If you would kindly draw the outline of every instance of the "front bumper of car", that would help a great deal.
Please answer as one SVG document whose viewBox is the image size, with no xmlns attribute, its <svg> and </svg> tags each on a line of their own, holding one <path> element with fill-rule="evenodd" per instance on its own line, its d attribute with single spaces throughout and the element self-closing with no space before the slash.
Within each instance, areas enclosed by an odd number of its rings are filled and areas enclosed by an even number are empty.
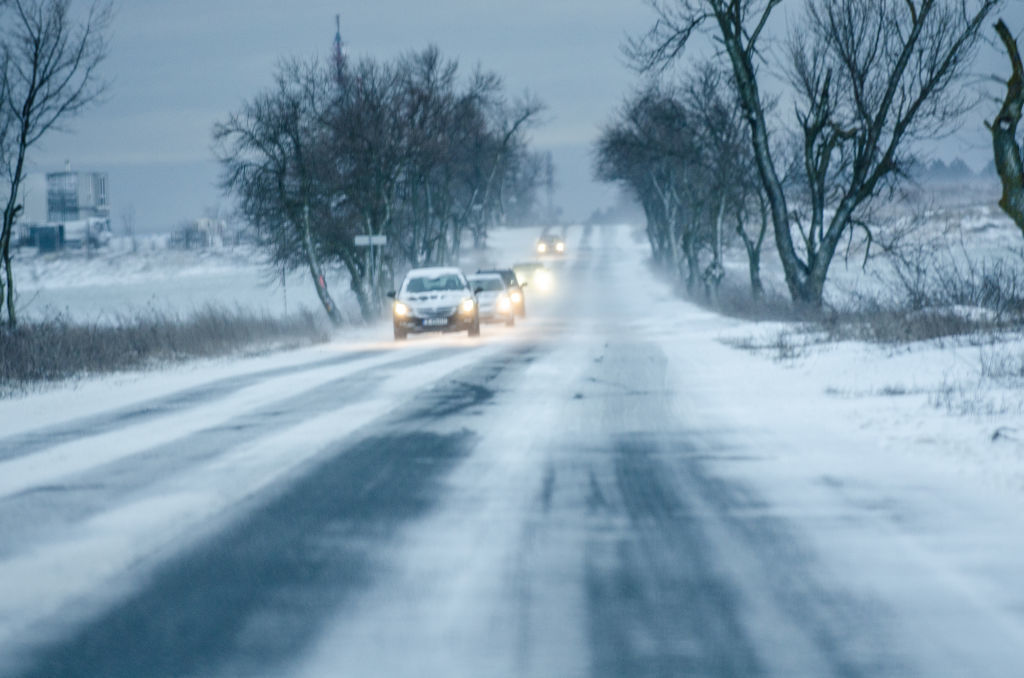
<svg viewBox="0 0 1024 678">
<path fill-rule="evenodd" d="M 521 288 L 514 288 L 509 294 L 509 296 L 513 315 L 523 316 L 525 312 L 525 294 Z"/>
<path fill-rule="evenodd" d="M 564 255 L 566 248 L 564 242 L 542 242 L 537 244 L 535 250 L 538 255 L 544 256 L 546 255 L 552 256 Z"/>
<path fill-rule="evenodd" d="M 479 314 L 480 320 L 484 322 L 507 322 L 516 314 L 517 310 L 516 306 L 508 296 L 503 299 L 483 300 L 480 301 Z M 520 301 L 519 306 L 521 309 L 522 301 L 522 297 L 520 292 L 519 299 Z"/>
<path fill-rule="evenodd" d="M 451 332 L 466 331 L 474 326 L 476 313 L 475 304 L 467 310 L 464 303 L 456 307 L 421 309 L 412 308 L 400 302 L 395 302 L 393 309 L 393 322 L 396 329 L 408 333 L 443 332 Z"/>
</svg>

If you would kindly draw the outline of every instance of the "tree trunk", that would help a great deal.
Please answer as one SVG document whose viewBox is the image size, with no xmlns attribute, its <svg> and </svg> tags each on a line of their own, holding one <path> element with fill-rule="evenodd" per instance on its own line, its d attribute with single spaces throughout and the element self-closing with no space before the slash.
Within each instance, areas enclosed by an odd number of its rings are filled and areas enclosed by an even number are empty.
<svg viewBox="0 0 1024 678">
<path fill-rule="evenodd" d="M 764 296 L 764 288 L 760 276 L 760 252 L 757 250 L 748 249 L 748 264 L 752 298 L 756 301 L 762 300 Z"/>
<path fill-rule="evenodd" d="M 760 255 L 765 235 L 767 231 L 768 212 L 763 197 L 759 194 L 760 227 L 756 240 L 750 237 L 745 230 L 743 222 L 743 213 L 740 214 L 736 227 L 736 231 L 744 245 L 748 259 L 748 268 L 752 297 L 756 302 L 764 298 L 764 289 L 760 274 Z"/>
<path fill-rule="evenodd" d="M 694 237 L 684 238 L 683 247 L 683 252 L 687 266 L 687 278 L 686 287 L 688 294 L 693 294 L 695 287 L 700 276 L 699 265 L 699 257 Z"/>
<path fill-rule="evenodd" d="M 1007 215 L 1011 217 L 1019 229 L 1024 233 L 1024 168 L 1022 164 L 1021 148 L 1017 141 L 1017 127 L 1020 121 L 1024 104 L 1024 69 L 1018 47 L 1006 24 L 1001 19 L 996 25 L 996 30 L 1006 49 L 1011 62 L 1013 71 L 1007 83 L 1007 93 L 998 115 L 993 124 L 989 126 L 993 140 L 994 162 L 1001 181 L 1003 190 L 999 205 Z"/>
<path fill-rule="evenodd" d="M 27 127 L 23 124 L 19 139 L 19 146 L 18 155 L 10 183 L 10 194 L 3 213 L 2 231 L 0 231 L 0 255 L 4 269 L 4 283 L 0 284 L 0 291 L 4 292 L 0 301 L 5 303 L 7 312 L 7 324 L 12 330 L 17 324 L 17 319 L 15 306 L 14 283 L 12 264 L 10 252 L 10 243 L 14 226 L 21 208 L 17 203 L 18 193 L 23 176 L 27 133 Z"/>
<path fill-rule="evenodd" d="M 784 188 L 772 161 L 767 127 L 756 78 L 756 71 L 752 61 L 753 45 L 742 45 L 743 33 L 736 30 L 730 10 L 723 7 L 713 10 L 733 69 L 741 104 L 751 129 L 755 162 L 768 200 L 775 238 L 787 285 L 792 299 L 798 303 L 806 303 L 804 286 L 807 276 L 807 270 L 798 257 L 793 243 Z M 771 3 L 764 11 L 769 14 L 777 3 Z"/>
<path fill-rule="evenodd" d="M 309 270 L 318 296 L 333 326 L 339 326 L 343 324 L 343 318 L 328 291 L 325 275 L 316 257 L 309 224 L 309 211 L 308 206 L 304 208 L 303 221 L 303 244 Z"/>
</svg>

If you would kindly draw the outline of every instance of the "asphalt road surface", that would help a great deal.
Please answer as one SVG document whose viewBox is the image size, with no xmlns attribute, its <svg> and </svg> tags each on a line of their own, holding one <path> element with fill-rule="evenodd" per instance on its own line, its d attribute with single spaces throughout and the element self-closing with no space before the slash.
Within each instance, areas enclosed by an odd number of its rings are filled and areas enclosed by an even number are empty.
<svg viewBox="0 0 1024 678">
<path fill-rule="evenodd" d="M 315 360 L 217 377 L 140 402 L 0 439 L 0 581 L 0 656 L 0 675 L 25 678 L 285 676 L 710 676 L 1024 676 L 1024 609 L 1020 608 L 1021 539 L 992 507 L 949 496 L 947 485 L 926 475 L 912 480 L 829 460 L 859 442 L 811 443 L 801 456 L 789 456 L 789 439 L 721 406 L 743 383 L 709 385 L 698 376 L 708 354 L 685 344 L 663 321 L 679 303 L 646 270 L 628 228 L 573 231 L 568 256 L 550 263 L 557 284 L 550 296 L 529 293 L 529 316 L 514 328 L 484 326 L 482 338 L 427 336 L 346 346 Z M 967 513 L 973 532 L 943 527 L 950 512 Z"/>
</svg>

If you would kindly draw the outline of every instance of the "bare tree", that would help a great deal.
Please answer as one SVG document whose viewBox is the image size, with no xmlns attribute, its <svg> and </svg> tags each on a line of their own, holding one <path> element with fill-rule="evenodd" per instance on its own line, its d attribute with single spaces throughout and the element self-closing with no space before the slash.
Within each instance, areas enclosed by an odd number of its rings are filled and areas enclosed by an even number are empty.
<svg viewBox="0 0 1024 678">
<path fill-rule="evenodd" d="M 727 219 L 732 222 L 734 232 L 740 237 L 747 255 L 751 294 L 755 299 L 762 298 L 764 290 L 760 275 L 761 250 L 767 230 L 767 207 L 762 188 L 757 176 L 749 134 L 735 95 L 735 88 L 730 83 L 731 74 L 713 62 L 700 63 L 685 79 L 684 100 L 699 148 L 699 160 L 705 182 L 711 185 L 713 195 L 717 196 L 718 204 L 711 206 L 715 216 L 712 262 L 702 271 L 709 297 L 717 293 L 717 287 L 724 275 L 723 256 L 724 227 Z M 750 229 L 749 221 L 754 221 L 754 227 Z"/>
<path fill-rule="evenodd" d="M 999 19 L 995 28 L 1005 48 L 1011 63 L 1011 74 L 1006 86 L 1007 90 L 1000 110 L 992 125 L 987 125 L 992 135 L 995 166 L 1001 180 L 1003 191 L 999 204 L 1006 214 L 1010 216 L 1018 227 L 1024 232 L 1024 170 L 1021 147 L 1018 141 L 1017 132 L 1024 106 L 1024 67 L 1016 40 L 1005 23 Z"/>
<path fill-rule="evenodd" d="M 321 165 L 329 193 L 331 227 L 323 234 L 327 240 L 325 251 L 345 266 L 350 276 L 350 286 L 357 298 L 364 319 L 375 318 L 382 308 L 386 286 L 384 271 L 391 264 L 389 255 L 380 248 L 355 248 L 354 241 L 356 235 L 388 236 L 392 250 L 398 244 L 392 227 L 398 206 L 400 184 L 408 159 L 406 124 L 401 115 L 401 87 L 397 69 L 391 65 L 365 60 L 346 68 L 339 82 L 338 91 L 324 118 L 327 133 Z"/>
<path fill-rule="evenodd" d="M 527 152 L 525 138 L 526 132 L 536 124 L 544 106 L 537 98 L 527 95 L 510 105 L 499 99 L 487 102 L 484 111 L 491 118 L 477 138 L 477 147 L 473 162 L 475 173 L 469 214 L 475 249 L 485 248 L 488 226 L 493 222 L 503 220 L 505 215 L 505 197 L 511 187 L 510 179 L 524 159 Z"/>
<path fill-rule="evenodd" d="M 280 68 L 274 88 L 257 97 L 213 130 L 216 148 L 224 170 L 223 187 L 238 198 L 240 211 L 253 226 L 276 267 L 308 267 L 325 309 L 334 322 L 342 321 L 325 285 L 323 265 L 343 265 L 365 321 L 377 317 L 385 306 L 385 294 L 398 267 L 445 263 L 458 257 L 463 231 L 472 227 L 475 239 L 485 237 L 486 227 L 496 219 L 506 192 L 526 195 L 524 163 L 527 156 L 523 134 L 540 108 L 532 102 L 506 110 L 498 77 L 478 70 L 465 84 L 457 77 L 458 64 L 431 47 L 387 64 L 364 58 L 355 64 L 337 56 L 333 65 L 293 62 Z M 387 247 L 356 247 L 359 236 L 386 237 Z"/>
<path fill-rule="evenodd" d="M 0 232 L 0 259 L 5 273 L 0 283 L 0 295 L 6 303 L 7 323 L 12 328 L 17 322 L 10 245 L 14 225 L 23 207 L 17 202 L 25 173 L 25 162 L 28 150 L 50 131 L 97 100 L 105 90 L 105 83 L 100 79 L 98 70 L 107 54 L 107 34 L 112 16 L 111 4 L 96 0 L 79 20 L 72 13 L 71 0 L 9 0 L 0 7 L 5 27 L 2 42 L 4 73 L 0 98 L 5 121 L 0 130 L 6 133 L 3 142 L 7 150 L 3 158 L 9 195 L 3 210 L 2 228 Z"/>
<path fill-rule="evenodd" d="M 758 70 L 765 27 L 781 0 L 655 0 L 659 21 L 644 37 L 629 44 L 629 51 L 642 69 L 663 68 L 677 58 L 696 30 L 708 30 L 719 42 L 732 69 L 738 97 L 750 129 L 754 156 L 770 209 L 776 243 L 792 300 L 800 305 L 821 306 L 826 275 L 842 236 L 851 228 L 868 226 L 860 217 L 864 207 L 901 179 L 910 140 L 947 131 L 969 102 L 959 88 L 984 20 L 1001 0 L 808 0 L 806 15 L 789 44 L 788 60 L 784 62 L 796 99 L 798 129 L 802 147 L 804 219 L 794 218 L 789 205 L 795 195 L 788 191 L 774 153 Z"/>
<path fill-rule="evenodd" d="M 596 175 L 602 180 L 619 182 L 628 188 L 643 206 L 647 220 L 647 234 L 656 262 L 675 271 L 685 280 L 688 291 L 692 292 L 703 274 L 700 264 L 701 251 L 714 249 L 715 238 L 712 223 L 717 216 L 716 210 L 720 205 L 713 187 L 713 176 L 704 164 L 710 154 L 703 154 L 696 120 L 678 93 L 662 83 L 650 84 L 626 102 L 616 121 L 604 130 L 596 149 Z"/>
<path fill-rule="evenodd" d="M 230 115 L 227 121 L 216 125 L 213 133 L 217 153 L 223 169 L 222 186 L 238 195 L 241 211 L 252 224 L 274 263 L 292 267 L 306 267 L 321 303 L 332 324 L 342 325 L 343 318 L 329 291 L 322 262 L 324 257 L 322 231 L 329 227 L 327 193 L 321 183 L 323 174 L 317 170 L 318 151 L 326 141 L 321 120 L 330 99 L 331 81 L 318 63 L 306 64 L 295 61 L 280 65 L 275 87 L 243 105 L 242 111 Z"/>
</svg>

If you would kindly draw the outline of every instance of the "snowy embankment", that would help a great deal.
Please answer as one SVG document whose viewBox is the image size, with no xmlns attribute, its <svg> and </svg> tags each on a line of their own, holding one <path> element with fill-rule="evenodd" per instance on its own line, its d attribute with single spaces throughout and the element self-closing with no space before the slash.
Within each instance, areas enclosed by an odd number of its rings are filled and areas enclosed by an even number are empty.
<svg viewBox="0 0 1024 678">
<path fill-rule="evenodd" d="M 781 406 L 795 411 L 811 430 L 820 418 L 820 403 L 829 402 L 888 453 L 925 462 L 939 462 L 952 472 L 975 478 L 987 487 L 1004 489 L 1024 500 L 1024 331 L 980 331 L 976 334 L 902 343 L 873 343 L 862 341 L 828 341 L 814 327 L 784 322 L 753 322 L 708 315 L 704 335 L 773 363 L 779 380 L 799 385 L 804 397 L 782 401 Z M 916 215 L 913 224 L 899 224 L 905 231 L 899 245 L 912 264 L 948 277 L 930 286 L 925 280 L 904 282 L 920 284 L 920 290 L 942 293 L 968 280 L 980 280 L 996 272 L 1001 284 L 1020 284 L 1013 274 L 1024 266 L 1024 241 L 1010 220 L 993 206 L 955 205 Z M 826 289 L 826 301 L 841 308 L 870 299 L 889 304 L 908 292 L 876 245 L 871 259 L 864 261 L 864 241 L 857 238 L 835 258 Z M 764 245 L 762 274 L 766 287 L 784 296 L 783 275 L 770 238 Z M 968 318 L 992 320 L 993 311 L 975 306 L 954 306 L 948 312 Z M 733 281 L 746 281 L 746 263 L 742 251 L 731 254 L 729 270 Z M 781 404 L 766 397 L 762 406 L 770 413 Z M 891 237 L 891 232 L 879 231 L 876 236 Z M 730 377 L 742 382 L 740 373 Z"/>
</svg>

